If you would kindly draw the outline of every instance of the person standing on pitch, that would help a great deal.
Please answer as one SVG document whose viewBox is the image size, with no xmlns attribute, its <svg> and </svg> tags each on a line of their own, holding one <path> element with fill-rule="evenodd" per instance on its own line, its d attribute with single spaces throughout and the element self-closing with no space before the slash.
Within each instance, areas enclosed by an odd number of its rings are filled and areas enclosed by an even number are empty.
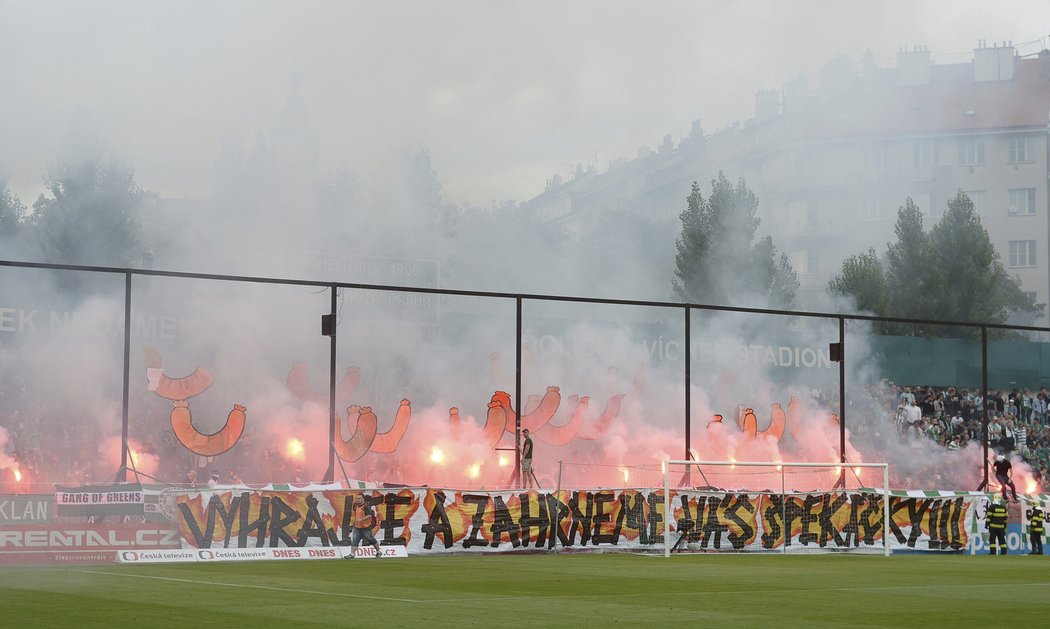
<svg viewBox="0 0 1050 629">
<path fill-rule="evenodd" d="M 988 508 L 986 515 L 986 525 L 989 531 L 989 554 L 993 555 L 997 554 L 996 549 L 998 545 L 1000 555 L 1007 555 L 1007 545 L 1005 536 L 1005 532 L 1007 524 L 1008 514 L 1005 504 L 1007 502 L 1005 497 L 1000 498 L 996 497 L 992 503 Z"/>
<path fill-rule="evenodd" d="M 1012 493 L 1013 501 L 1018 501 L 1016 488 L 1011 478 L 1012 468 L 1011 462 L 1002 455 L 997 455 L 996 460 L 993 467 L 996 477 L 1000 484 L 1003 498 L 1008 500 L 1007 487 L 1009 487 Z"/>
<path fill-rule="evenodd" d="M 529 429 L 523 429 L 522 433 L 524 437 L 522 444 L 521 459 L 521 469 L 526 488 L 532 488 L 534 483 L 536 488 L 541 488 L 533 470 L 532 462 L 533 460 L 533 442 L 529 434 Z"/>
<path fill-rule="evenodd" d="M 353 559 L 356 551 L 362 540 L 371 545 L 376 550 L 376 558 L 382 557 L 382 552 L 379 544 L 373 534 L 372 530 L 376 523 L 377 519 L 371 506 L 367 504 L 363 494 L 358 494 L 353 504 L 353 530 L 351 536 L 351 553 L 345 558 Z"/>
<path fill-rule="evenodd" d="M 1032 548 L 1031 555 L 1043 555 L 1044 514 L 1036 505 L 1026 513 L 1029 520 L 1031 547 Z"/>
</svg>

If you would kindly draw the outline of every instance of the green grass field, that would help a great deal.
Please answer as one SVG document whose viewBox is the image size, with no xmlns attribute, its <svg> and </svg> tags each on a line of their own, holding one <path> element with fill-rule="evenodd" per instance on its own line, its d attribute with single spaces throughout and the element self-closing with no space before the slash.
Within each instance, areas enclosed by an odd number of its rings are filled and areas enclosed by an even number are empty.
<svg viewBox="0 0 1050 629">
<path fill-rule="evenodd" d="M 1043 557 L 813 555 L 809 556 L 719 555 L 677 556 L 671 559 L 623 554 L 578 555 L 470 556 L 340 561 L 298 561 L 118 566 L 110 565 L 44 568 L 6 567 L 0 573 L 0 621 L 6 627 L 63 626 L 293 627 L 307 625 L 373 627 L 463 627 L 618 626 L 831 627 L 1045 626 L 1050 610 L 1050 561 Z"/>
</svg>

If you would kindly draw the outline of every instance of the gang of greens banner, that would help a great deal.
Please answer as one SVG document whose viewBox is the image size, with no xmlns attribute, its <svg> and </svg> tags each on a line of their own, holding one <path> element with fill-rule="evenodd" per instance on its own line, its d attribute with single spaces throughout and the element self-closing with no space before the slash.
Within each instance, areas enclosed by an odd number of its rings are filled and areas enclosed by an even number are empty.
<svg viewBox="0 0 1050 629">
<path fill-rule="evenodd" d="M 141 485 L 137 483 L 119 483 L 108 485 L 65 486 L 56 485 L 55 500 L 58 516 L 113 516 L 136 515 L 140 516 L 144 515 L 145 494 Z"/>
<path fill-rule="evenodd" d="M 571 549 L 590 550 L 662 550 L 665 512 L 662 489 L 606 489 L 583 491 L 464 491 L 407 489 L 281 491 L 241 489 L 207 490 L 177 495 L 173 504 L 183 548 L 318 547 L 348 545 L 352 528 L 352 502 L 362 492 L 377 512 L 376 537 L 383 546 L 405 546 L 410 554 L 462 552 Z M 695 551 L 782 551 L 787 531 L 788 551 L 882 549 L 884 531 L 881 495 L 846 492 L 777 495 L 672 491 L 672 543 L 681 538 Z M 971 496 L 935 497 L 891 497 L 890 543 L 893 549 L 958 551 L 968 544 L 967 516 L 977 498 Z"/>
</svg>

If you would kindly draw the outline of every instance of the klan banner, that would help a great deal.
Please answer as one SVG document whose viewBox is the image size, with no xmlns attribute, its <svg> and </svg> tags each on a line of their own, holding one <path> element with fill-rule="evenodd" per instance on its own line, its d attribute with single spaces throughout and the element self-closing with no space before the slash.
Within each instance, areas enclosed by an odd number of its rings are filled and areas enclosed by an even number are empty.
<svg viewBox="0 0 1050 629">
<path fill-rule="evenodd" d="M 141 485 L 137 483 L 123 484 L 95 485 L 75 487 L 56 485 L 55 501 L 58 516 L 76 516 L 143 515 L 145 502 L 144 492 Z"/>
<path fill-rule="evenodd" d="M 28 522 L 50 522 L 54 513 L 55 498 L 52 494 L 37 495 L 28 494 L 24 495 L 0 495 L 0 526 L 24 524 Z"/>
<path fill-rule="evenodd" d="M 286 548 L 348 546 L 352 533 L 352 500 L 361 492 L 375 509 L 379 520 L 374 530 L 381 547 L 405 547 L 409 554 L 560 549 L 599 550 L 662 550 L 666 513 L 662 489 L 608 489 L 584 491 L 456 491 L 432 489 L 367 490 L 264 491 L 241 489 L 194 492 L 175 496 L 176 525 L 184 548 Z M 708 493 L 675 490 L 671 492 L 671 542 L 680 540 L 694 550 L 775 552 L 815 550 L 882 549 L 887 529 L 883 525 L 882 495 L 848 492 L 771 495 L 744 492 Z M 894 550 L 957 551 L 968 546 L 967 516 L 977 498 L 970 496 L 937 497 L 893 496 L 890 501 L 889 542 Z"/>
</svg>

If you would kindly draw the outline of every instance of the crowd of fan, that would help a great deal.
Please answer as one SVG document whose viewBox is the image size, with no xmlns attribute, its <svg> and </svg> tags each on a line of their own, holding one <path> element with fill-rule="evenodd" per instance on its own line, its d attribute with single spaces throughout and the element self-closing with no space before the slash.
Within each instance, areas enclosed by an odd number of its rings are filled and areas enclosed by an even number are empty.
<svg viewBox="0 0 1050 629">
<path fill-rule="evenodd" d="M 0 452 L 16 463 L 25 481 L 17 490 L 33 490 L 52 483 L 71 484 L 112 481 L 120 464 L 120 417 L 111 417 L 103 427 L 87 419 L 73 422 L 67 408 L 44 401 L 29 402 L 22 396 L 0 394 Z M 303 482 L 301 466 L 279 455 L 279 446 L 253 425 L 248 425 L 237 447 L 220 458 L 200 457 L 189 451 L 174 437 L 167 414 L 169 403 L 144 394 L 132 399 L 134 408 L 142 410 L 130 419 L 129 438 L 135 454 L 129 464 L 128 478 L 134 477 L 137 466 L 149 476 L 140 477 L 143 482 L 160 481 L 169 484 L 204 486 L 217 471 L 220 483 L 236 484 L 242 482 L 239 473 L 248 482 Z M 0 490 L 11 481 L 11 473 L 5 470 L 0 476 Z M 150 458 L 159 462 L 160 466 L 150 465 Z M 112 435 L 108 439 L 100 438 L 100 434 Z"/>
<path fill-rule="evenodd" d="M 972 442 L 980 443 L 985 400 L 979 389 L 924 386 L 895 386 L 891 384 L 879 388 L 886 408 L 895 409 L 892 416 L 897 432 L 904 438 L 931 440 L 950 450 L 957 450 Z M 1027 389 L 991 390 L 988 396 L 988 445 L 995 453 L 1022 460 L 1030 465 L 1038 481 L 1050 478 L 1050 426 L 1048 422 L 1048 406 L 1050 395 L 1045 387 L 1035 391 Z"/>
<path fill-rule="evenodd" d="M 45 402 L 33 404 L 12 404 L 17 396 L 0 396 L 0 427 L 5 428 L 6 440 L 0 452 L 13 457 L 34 482 L 98 482 L 114 476 L 119 453 L 107 457 L 99 440 L 99 426 L 71 422 L 69 412 Z M 853 438 L 858 442 L 870 438 L 886 424 L 891 424 L 902 440 L 930 440 L 949 450 L 958 450 L 972 443 L 981 444 L 984 398 L 979 389 L 925 386 L 899 386 L 885 382 L 868 387 L 848 401 L 851 416 L 865 415 L 861 409 L 883 409 L 883 419 L 854 423 Z M 249 426 L 237 447 L 219 460 L 206 460 L 187 451 L 173 436 L 166 416 L 167 407 L 148 396 L 135 402 L 145 411 L 131 420 L 130 436 L 143 455 L 158 457 L 164 468 L 156 473 L 168 482 L 201 485 L 218 468 L 223 483 L 238 483 L 237 469 L 247 482 L 302 482 L 300 465 L 281 457 L 278 444 Z M 1027 389 L 993 390 L 988 395 L 988 441 L 990 450 L 1030 464 L 1037 481 L 1050 481 L 1050 418 L 1048 414 L 1050 395 L 1045 387 L 1035 391 Z M 108 432 L 119 435 L 119 425 L 113 424 Z M 830 408 L 834 401 L 829 398 L 825 402 Z M 877 448 L 877 440 L 868 444 Z"/>
</svg>

